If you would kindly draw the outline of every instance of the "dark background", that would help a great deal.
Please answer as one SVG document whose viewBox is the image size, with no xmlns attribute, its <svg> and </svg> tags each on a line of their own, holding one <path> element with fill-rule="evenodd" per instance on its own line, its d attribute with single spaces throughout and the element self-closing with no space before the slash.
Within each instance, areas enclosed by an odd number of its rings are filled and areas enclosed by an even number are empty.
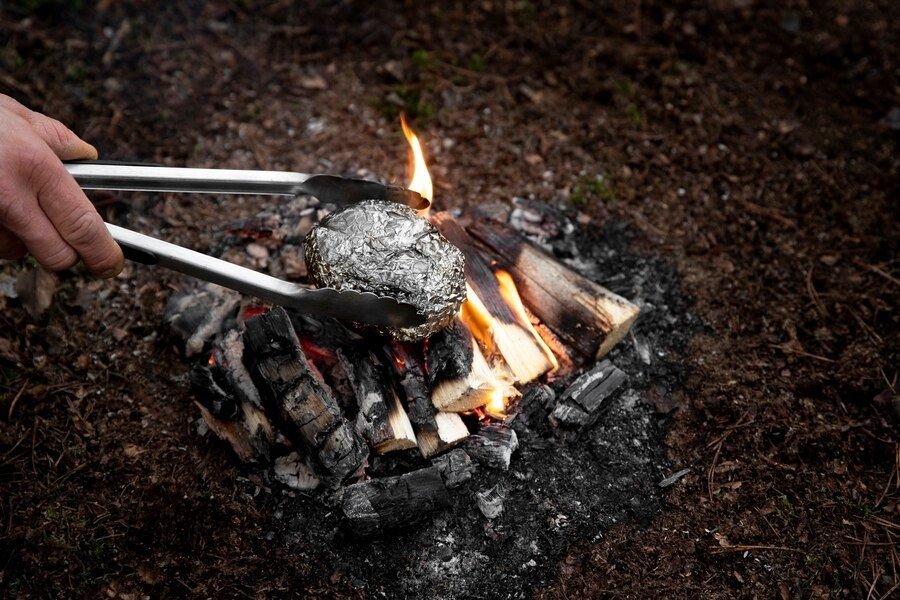
<svg viewBox="0 0 900 600">
<path fill-rule="evenodd" d="M 603 223 L 622 220 L 635 234 L 634 251 L 671 260 L 708 327 L 683 356 L 687 375 L 666 440 L 673 464 L 694 469 L 667 497 L 664 509 L 648 523 L 627 522 L 557 558 L 546 588 L 495 592 L 515 596 L 883 597 L 896 587 L 900 450 L 897 445 L 898 135 L 900 125 L 897 2 L 768 2 L 725 0 L 702 2 L 334 2 L 65 2 L 26 0 L 0 4 L 0 91 L 66 122 L 107 157 L 179 164 L 372 174 L 403 182 L 407 154 L 395 118 L 404 109 L 426 143 L 440 206 L 506 202 L 517 196 L 568 203 Z M 63 275 L 53 307 L 36 321 L 12 297 L 0 299 L 0 596 L 249 597 L 295 593 L 365 597 L 367 589 L 328 566 L 269 544 L 263 532 L 273 509 L 246 494 L 248 477 L 221 444 L 196 435 L 183 366 L 160 324 L 171 277 L 133 268 L 112 282 L 91 282 L 78 271 Z M 198 248 L 210 244 L 210 222 L 256 212 L 251 205 L 227 200 L 199 203 L 173 195 L 116 197 L 94 196 L 106 217 Z M 2 277 L 14 276 L 23 264 L 4 264 Z"/>
</svg>

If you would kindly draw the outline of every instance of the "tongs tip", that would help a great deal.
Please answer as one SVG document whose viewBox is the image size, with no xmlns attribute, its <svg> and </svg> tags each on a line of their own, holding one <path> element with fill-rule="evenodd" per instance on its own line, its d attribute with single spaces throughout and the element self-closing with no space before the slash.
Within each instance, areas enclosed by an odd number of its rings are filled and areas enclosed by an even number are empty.
<svg viewBox="0 0 900 600">
<path fill-rule="evenodd" d="M 429 208 L 431 204 L 430 200 L 424 197 L 417 192 L 398 185 L 385 185 L 385 199 L 396 203 L 403 204 L 415 210 L 424 210 Z"/>
</svg>

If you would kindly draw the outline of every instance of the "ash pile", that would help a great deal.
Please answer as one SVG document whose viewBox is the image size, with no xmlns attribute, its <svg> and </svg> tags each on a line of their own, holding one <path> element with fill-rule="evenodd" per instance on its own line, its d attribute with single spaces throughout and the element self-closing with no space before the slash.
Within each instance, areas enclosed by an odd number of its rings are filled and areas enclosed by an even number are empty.
<svg viewBox="0 0 900 600">
<path fill-rule="evenodd" d="M 264 486 L 280 486 L 290 495 L 314 501 L 324 513 L 339 513 L 341 535 L 379 537 L 401 531 L 446 528 L 460 514 L 478 510 L 494 535 L 517 491 L 529 488 L 529 479 L 553 476 L 555 454 L 569 461 L 591 461 L 598 447 L 623 443 L 618 437 L 638 434 L 627 443 L 653 440 L 652 448 L 629 453 L 654 480 L 651 489 L 667 475 L 654 414 L 664 415 L 672 406 L 645 410 L 614 435 L 596 436 L 597 423 L 611 415 L 633 412 L 636 403 L 667 404 L 681 374 L 664 356 L 697 329 L 670 269 L 652 261 L 622 262 L 623 232 L 606 231 L 613 244 L 598 243 L 585 220 L 539 203 L 517 200 L 513 205 L 430 216 L 440 232 L 466 256 L 467 302 L 449 326 L 423 342 L 405 342 L 353 328 L 337 321 L 259 305 L 217 286 L 192 284 L 172 294 L 165 316 L 193 363 L 190 382 L 202 421 L 201 428 L 225 440 Z M 226 227 L 216 252 L 229 260 L 299 282 L 308 280 L 302 239 L 326 213 L 313 199 L 299 198 L 278 209 Z M 640 310 L 649 307 L 656 332 L 643 336 L 630 331 Z M 596 471 L 594 464 L 571 464 L 558 476 L 580 479 Z M 667 294 L 677 301 L 677 314 L 664 314 L 657 310 Z M 446 575 L 446 561 L 438 561 L 424 579 Z M 640 295 L 634 303 L 600 284 Z M 560 512 L 550 526 L 564 531 L 568 517 Z M 601 517 L 609 525 L 622 515 L 622 508 Z M 523 550 L 526 557 L 541 545 L 534 542 Z M 610 271 L 618 263 L 625 271 Z"/>
</svg>

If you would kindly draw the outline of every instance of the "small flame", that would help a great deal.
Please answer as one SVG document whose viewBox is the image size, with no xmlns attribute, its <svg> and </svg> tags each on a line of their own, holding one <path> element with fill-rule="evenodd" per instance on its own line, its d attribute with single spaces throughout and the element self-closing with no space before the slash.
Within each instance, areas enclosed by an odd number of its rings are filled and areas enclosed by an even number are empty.
<svg viewBox="0 0 900 600">
<path fill-rule="evenodd" d="M 405 116 L 401 113 L 400 117 L 401 127 L 411 149 L 411 164 L 412 176 L 408 188 L 418 193 L 422 196 L 430 201 L 433 199 L 433 187 L 432 180 L 428 171 L 421 145 L 415 133 L 411 130 L 406 121 Z"/>
<path fill-rule="evenodd" d="M 212 367 L 216 365 L 216 363 L 215 354 L 211 354 L 208 360 L 208 366 Z"/>
<path fill-rule="evenodd" d="M 528 315 L 525 309 L 512 276 L 507 272 L 501 269 L 494 272 L 499 284 L 500 295 L 506 303 L 520 319 L 522 324 L 531 332 L 541 349 L 547 357 L 554 371 L 559 370 L 559 363 L 552 351 L 534 328 Z"/>
</svg>

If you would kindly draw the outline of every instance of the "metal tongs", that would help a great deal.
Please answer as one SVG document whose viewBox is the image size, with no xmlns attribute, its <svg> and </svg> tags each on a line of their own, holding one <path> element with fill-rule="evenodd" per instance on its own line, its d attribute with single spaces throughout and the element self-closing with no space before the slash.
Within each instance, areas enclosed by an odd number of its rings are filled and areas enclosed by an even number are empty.
<svg viewBox="0 0 900 600">
<path fill-rule="evenodd" d="M 358 179 L 277 171 L 183 168 L 174 168 L 145 164 L 98 161 L 66 162 L 66 168 L 83 189 L 131 191 L 274 195 L 292 196 L 305 194 L 317 197 L 322 202 L 344 206 L 368 199 L 383 199 L 419 209 L 427 208 L 431 202 L 414 192 L 402 187 Z M 425 321 L 414 306 L 371 293 L 327 288 L 309 288 L 277 278 L 115 225 L 107 224 L 107 228 L 127 259 L 149 265 L 157 265 L 274 303 L 309 313 L 381 326 L 415 326 Z"/>
</svg>

